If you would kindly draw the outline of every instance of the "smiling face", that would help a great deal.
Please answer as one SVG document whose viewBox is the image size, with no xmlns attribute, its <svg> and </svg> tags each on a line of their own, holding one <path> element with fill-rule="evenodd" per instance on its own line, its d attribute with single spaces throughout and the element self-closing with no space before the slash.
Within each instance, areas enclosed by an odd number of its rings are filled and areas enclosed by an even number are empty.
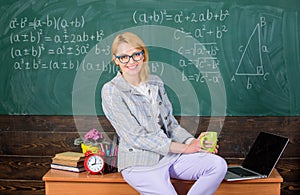
<svg viewBox="0 0 300 195">
<path fill-rule="evenodd" d="M 138 55 L 143 55 L 143 54 L 139 52 L 143 52 L 141 51 L 143 50 L 137 49 L 126 43 L 121 43 L 117 48 L 116 53 L 115 51 L 115 56 L 114 60 L 115 64 L 119 66 L 124 77 L 126 80 L 126 78 L 135 79 L 139 80 L 139 75 L 143 65 L 144 65 L 143 60 L 144 62 L 144 57 L 142 56 L 138 56 L 140 60 L 136 60 L 135 56 L 136 57 Z M 129 59 L 128 63 L 124 63 L 120 62 L 123 60 L 120 58 L 129 58 Z"/>
<path fill-rule="evenodd" d="M 130 32 L 125 32 L 117 36 L 113 42 L 111 51 L 112 53 L 112 59 L 115 63 L 120 69 L 125 80 L 134 85 L 138 85 L 142 82 L 146 82 L 150 73 L 148 65 L 148 61 L 149 57 L 148 54 L 148 50 L 143 41 L 136 35 Z"/>
</svg>

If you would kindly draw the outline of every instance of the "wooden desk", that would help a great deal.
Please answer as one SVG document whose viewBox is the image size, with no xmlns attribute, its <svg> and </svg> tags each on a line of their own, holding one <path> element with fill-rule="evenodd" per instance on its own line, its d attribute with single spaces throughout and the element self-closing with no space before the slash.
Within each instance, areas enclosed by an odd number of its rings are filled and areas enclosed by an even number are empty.
<svg viewBox="0 0 300 195">
<path fill-rule="evenodd" d="M 137 195 L 138 193 L 130 186 L 124 181 L 120 173 L 114 173 L 102 175 L 90 175 L 85 172 L 81 173 L 75 173 L 51 169 L 43 176 L 43 181 L 45 181 L 46 191 L 46 195 L 59 195 L 63 194 L 66 195 L 70 194 L 74 195 L 79 194 L 90 194 L 113 195 Z M 283 181 L 282 177 L 279 174 L 276 170 L 274 170 L 269 178 L 241 181 L 229 182 L 223 181 L 215 195 L 223 195 L 227 194 L 234 195 L 251 195 L 255 194 L 262 195 L 280 195 L 280 186 Z M 177 192 L 181 195 L 186 194 L 189 188 L 193 185 L 194 181 L 187 181 L 172 179 L 172 182 Z"/>
</svg>

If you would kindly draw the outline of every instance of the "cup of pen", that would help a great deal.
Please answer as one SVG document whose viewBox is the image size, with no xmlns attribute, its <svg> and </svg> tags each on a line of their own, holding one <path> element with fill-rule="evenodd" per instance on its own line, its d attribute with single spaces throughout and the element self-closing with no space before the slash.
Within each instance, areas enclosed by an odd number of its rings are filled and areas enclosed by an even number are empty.
<svg viewBox="0 0 300 195">
<path fill-rule="evenodd" d="M 218 135 L 217 132 L 211 131 L 207 131 L 205 136 L 201 137 L 200 139 L 200 143 L 201 149 L 205 150 L 209 152 L 211 152 L 215 151 L 217 144 Z"/>
</svg>

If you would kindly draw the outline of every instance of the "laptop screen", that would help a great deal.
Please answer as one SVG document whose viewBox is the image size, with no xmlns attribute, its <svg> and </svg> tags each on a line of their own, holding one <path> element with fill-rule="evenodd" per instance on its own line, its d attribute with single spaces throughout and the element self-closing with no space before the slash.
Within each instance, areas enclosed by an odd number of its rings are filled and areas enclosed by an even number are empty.
<svg viewBox="0 0 300 195">
<path fill-rule="evenodd" d="M 246 168 L 259 173 L 263 175 L 269 175 L 279 159 L 288 142 L 288 138 L 264 132 L 260 132 L 242 164 L 242 166 Z"/>
</svg>

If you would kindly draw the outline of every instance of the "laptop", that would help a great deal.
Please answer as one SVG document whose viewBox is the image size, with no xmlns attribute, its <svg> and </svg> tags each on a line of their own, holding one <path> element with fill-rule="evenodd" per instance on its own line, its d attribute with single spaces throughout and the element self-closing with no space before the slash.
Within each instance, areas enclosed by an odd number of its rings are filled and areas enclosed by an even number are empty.
<svg viewBox="0 0 300 195">
<path fill-rule="evenodd" d="M 251 179 L 263 178 L 267 178 L 271 173 L 288 143 L 289 139 L 286 137 L 281 136 L 265 132 L 260 132 L 245 158 L 241 166 L 229 166 L 226 174 L 224 180 L 229 181 L 235 181 Z"/>
</svg>

